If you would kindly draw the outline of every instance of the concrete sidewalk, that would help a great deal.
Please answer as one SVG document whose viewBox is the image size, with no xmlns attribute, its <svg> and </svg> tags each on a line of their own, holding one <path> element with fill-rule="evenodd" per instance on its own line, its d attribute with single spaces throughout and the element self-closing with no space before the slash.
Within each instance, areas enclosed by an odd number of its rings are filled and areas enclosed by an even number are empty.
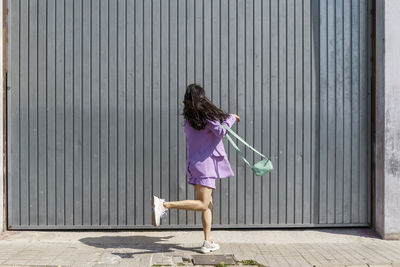
<svg viewBox="0 0 400 267">
<path fill-rule="evenodd" d="M 203 239 L 203 233 L 199 231 L 166 231 L 104 232 L 69 232 L 22 231 L 18 232 L 7 232 L 0 235 L 0 266 L 16 265 L 25 266 L 33 265 L 70 266 L 106 266 L 110 265 L 127 266 L 192 266 L 191 260 L 193 255 L 200 255 L 199 248 Z M 313 230 L 275 230 L 213 231 L 212 236 L 221 245 L 221 249 L 213 254 L 233 254 L 237 260 L 253 260 L 264 266 L 391 266 L 400 267 L 400 241 L 383 241 L 372 231 L 368 229 L 315 229 Z"/>
</svg>

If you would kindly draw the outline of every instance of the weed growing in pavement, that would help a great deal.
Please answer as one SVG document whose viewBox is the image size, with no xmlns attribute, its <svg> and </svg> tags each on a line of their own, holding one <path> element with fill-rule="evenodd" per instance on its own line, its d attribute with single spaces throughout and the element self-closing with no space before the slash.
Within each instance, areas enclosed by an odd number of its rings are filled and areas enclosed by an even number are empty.
<svg viewBox="0 0 400 267">
<path fill-rule="evenodd" d="M 260 267 L 265 267 L 265 266 L 261 264 L 254 260 L 243 260 L 239 262 L 244 265 L 252 265 Z"/>
</svg>

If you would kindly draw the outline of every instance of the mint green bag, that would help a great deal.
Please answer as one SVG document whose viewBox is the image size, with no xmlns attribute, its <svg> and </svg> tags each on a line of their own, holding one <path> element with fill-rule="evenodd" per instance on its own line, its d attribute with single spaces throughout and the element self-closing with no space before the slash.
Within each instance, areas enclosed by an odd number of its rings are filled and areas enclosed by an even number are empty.
<svg viewBox="0 0 400 267">
<path fill-rule="evenodd" d="M 233 131 L 230 127 L 225 124 L 222 124 L 222 128 L 223 127 L 231 134 L 249 148 L 261 156 L 264 159 L 251 166 L 251 165 L 244 156 L 236 144 L 228 134 L 225 135 L 227 139 L 235 149 L 248 166 L 251 167 L 252 170 L 256 176 L 261 176 L 273 170 L 273 165 L 270 159 L 265 156 L 252 147 Z"/>
</svg>

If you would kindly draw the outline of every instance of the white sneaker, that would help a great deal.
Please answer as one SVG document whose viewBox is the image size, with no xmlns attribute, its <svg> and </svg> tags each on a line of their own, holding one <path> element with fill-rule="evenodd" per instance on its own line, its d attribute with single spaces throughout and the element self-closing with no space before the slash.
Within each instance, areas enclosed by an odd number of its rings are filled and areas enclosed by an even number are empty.
<svg viewBox="0 0 400 267">
<path fill-rule="evenodd" d="M 160 224 L 160 219 L 166 216 L 167 214 L 167 210 L 169 209 L 164 208 L 163 203 L 166 201 L 163 199 L 161 199 L 155 196 L 153 196 L 152 201 L 152 224 L 155 226 L 159 226 Z"/>
<path fill-rule="evenodd" d="M 211 243 L 209 241 L 205 240 L 201 248 L 201 252 L 203 253 L 207 253 L 215 251 L 221 248 L 220 247 L 217 243 L 216 244 L 213 240 Z"/>
</svg>

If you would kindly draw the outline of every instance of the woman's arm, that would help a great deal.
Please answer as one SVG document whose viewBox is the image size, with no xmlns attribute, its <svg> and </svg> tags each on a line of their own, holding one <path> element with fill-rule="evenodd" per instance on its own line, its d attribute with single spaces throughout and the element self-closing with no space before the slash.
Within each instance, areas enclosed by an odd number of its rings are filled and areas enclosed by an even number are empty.
<svg viewBox="0 0 400 267">
<path fill-rule="evenodd" d="M 218 120 L 216 121 L 207 120 L 208 123 L 207 124 L 206 128 L 210 129 L 215 135 L 221 138 L 222 138 L 226 135 L 227 131 L 225 128 L 223 128 L 221 124 Z M 240 117 L 235 114 L 230 114 L 222 123 L 226 124 L 230 129 L 237 119 L 239 117 L 238 122 L 240 119 Z"/>
</svg>

